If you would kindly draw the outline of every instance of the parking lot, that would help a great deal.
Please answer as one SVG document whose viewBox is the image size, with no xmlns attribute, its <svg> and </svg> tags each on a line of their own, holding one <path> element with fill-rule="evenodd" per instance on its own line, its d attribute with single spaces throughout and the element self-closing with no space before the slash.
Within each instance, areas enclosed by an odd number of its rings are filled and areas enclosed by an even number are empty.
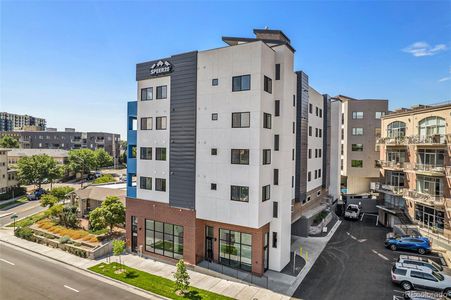
<svg viewBox="0 0 451 300">
<path fill-rule="evenodd" d="M 386 234 L 389 230 L 381 226 L 375 226 L 376 218 L 372 216 L 364 216 L 362 221 L 352 221 L 344 220 L 306 277 L 296 291 L 293 297 L 301 299 L 325 300 L 330 299 L 338 300 L 343 299 L 372 299 L 376 300 L 383 299 L 402 299 L 403 292 L 401 288 L 391 282 L 390 268 L 400 254 L 417 254 L 398 251 L 393 252 L 383 247 Z"/>
</svg>

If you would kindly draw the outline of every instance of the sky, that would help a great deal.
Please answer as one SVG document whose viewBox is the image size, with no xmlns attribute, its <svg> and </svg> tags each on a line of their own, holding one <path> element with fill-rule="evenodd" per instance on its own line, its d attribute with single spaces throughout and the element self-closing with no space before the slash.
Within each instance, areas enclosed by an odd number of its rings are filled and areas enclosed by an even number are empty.
<svg viewBox="0 0 451 300">
<path fill-rule="evenodd" d="M 253 37 L 253 28 L 281 29 L 289 38 L 295 50 L 295 68 L 308 73 L 310 84 L 319 92 L 334 95 L 342 94 L 355 98 L 373 98 L 390 99 L 390 109 L 451 100 L 451 1 L 259 1 L 160 2 L 148 1 L 17 1 L 0 0 L 0 110 L 46 118 L 48 126 L 62 129 L 69 127 L 84 131 L 102 131 L 120 133 L 125 139 L 126 125 L 126 102 L 136 100 L 135 68 L 137 63 L 194 50 L 205 50 L 224 46 L 221 36 Z"/>
</svg>

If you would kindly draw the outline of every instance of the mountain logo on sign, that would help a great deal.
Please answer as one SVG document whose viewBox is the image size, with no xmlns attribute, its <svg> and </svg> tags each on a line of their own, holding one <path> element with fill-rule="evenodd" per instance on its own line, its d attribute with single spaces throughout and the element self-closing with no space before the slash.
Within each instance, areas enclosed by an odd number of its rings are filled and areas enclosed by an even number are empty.
<svg viewBox="0 0 451 300">
<path fill-rule="evenodd" d="M 171 63 L 165 60 L 159 60 L 158 62 L 153 64 L 150 69 L 150 75 L 152 76 L 156 76 L 161 75 L 172 72 L 172 67 Z"/>
</svg>

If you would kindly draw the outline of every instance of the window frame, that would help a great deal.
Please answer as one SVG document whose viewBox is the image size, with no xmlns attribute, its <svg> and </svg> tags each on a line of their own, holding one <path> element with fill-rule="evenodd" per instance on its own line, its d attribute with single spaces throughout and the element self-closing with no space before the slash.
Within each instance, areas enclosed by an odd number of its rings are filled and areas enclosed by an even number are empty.
<svg viewBox="0 0 451 300">
<path fill-rule="evenodd" d="M 140 130 L 153 130 L 153 117 L 141 117 L 140 126 Z M 149 119 L 150 121 L 150 128 L 147 128 L 147 125 L 149 125 Z M 146 124 L 145 128 L 143 128 L 144 120 L 146 123 L 144 124 Z"/>
<path fill-rule="evenodd" d="M 249 165 L 250 161 L 250 150 L 248 149 L 231 149 L 231 164 L 242 165 Z M 238 162 L 233 160 L 235 156 L 236 158 L 236 154 L 234 157 L 234 152 L 237 152 L 238 150 Z M 245 159 L 241 159 L 246 156 L 245 155 L 246 151 L 247 152 L 247 164 Z M 244 153 L 241 152 L 244 151 Z"/>
<path fill-rule="evenodd" d="M 167 189 L 166 180 L 165 178 L 155 178 L 155 191 L 166 192 Z"/>
<path fill-rule="evenodd" d="M 148 101 L 153 100 L 153 87 L 149 87 L 145 88 L 141 88 L 141 101 Z M 152 97 L 148 98 L 149 92 L 148 94 L 148 90 L 150 90 L 151 96 Z M 146 95 L 145 96 L 145 97 L 142 96 Z"/>
<path fill-rule="evenodd" d="M 152 177 L 144 176 L 140 176 L 140 189 L 145 190 L 152 190 L 153 186 L 152 187 L 152 182 L 153 178 Z M 150 188 L 145 188 L 147 187 L 147 183 L 149 183 L 150 181 Z M 144 182 L 144 186 L 143 184 Z"/>
<path fill-rule="evenodd" d="M 232 79 L 232 92 L 247 91 L 251 90 L 251 75 L 249 74 L 244 74 L 246 75 L 233 76 Z M 248 77 L 249 81 L 249 85 L 248 88 L 243 88 L 243 78 L 246 78 L 244 77 Z M 235 87 L 235 79 L 238 79 L 239 77 L 239 87 Z"/>
<path fill-rule="evenodd" d="M 265 165 L 270 165 L 271 163 L 272 158 L 271 157 L 271 149 L 262 149 L 262 164 Z"/>
<path fill-rule="evenodd" d="M 357 119 L 359 120 L 364 119 L 364 112 L 362 111 L 353 111 L 352 114 L 352 119 L 357 120 Z"/>
<path fill-rule="evenodd" d="M 250 112 L 232 112 L 231 119 L 231 128 L 250 128 Z M 248 116 L 248 118 L 249 122 L 247 126 L 242 126 L 243 122 L 243 113 L 244 115 L 247 114 Z M 234 115 L 239 115 L 239 126 L 234 126 Z"/>
<path fill-rule="evenodd" d="M 156 96 L 155 98 L 156 100 L 167 99 L 167 85 L 156 86 Z M 164 98 L 163 95 L 163 90 L 164 92 Z"/>
<path fill-rule="evenodd" d="M 231 185 L 230 194 L 230 200 L 232 201 L 245 202 L 249 202 L 249 187 L 247 186 Z M 237 189 L 239 189 L 238 193 L 239 195 L 239 199 L 234 199 L 234 188 Z M 247 196 L 244 196 L 243 198 L 243 192 L 246 191 L 247 189 Z M 245 200 L 242 200 L 243 199 Z"/>
<path fill-rule="evenodd" d="M 155 160 L 160 161 L 166 161 L 167 159 L 167 148 L 165 147 L 155 147 Z M 161 157 L 163 154 L 161 153 L 163 149 L 164 151 L 164 159 L 161 159 Z"/>
<path fill-rule="evenodd" d="M 270 94 L 272 94 L 272 79 L 269 77 L 265 75 L 264 76 L 264 91 Z"/>
<path fill-rule="evenodd" d="M 153 159 L 153 155 L 152 154 L 153 150 L 152 147 L 140 147 L 140 160 L 151 160 Z M 147 150 L 148 151 L 150 148 L 150 155 L 148 156 L 143 155 L 144 153 L 149 154 L 149 152 L 142 151 L 145 150 Z"/>
<path fill-rule="evenodd" d="M 271 129 L 272 127 L 272 118 L 271 114 L 267 113 L 264 112 L 263 115 L 263 128 L 266 129 Z"/>
<path fill-rule="evenodd" d="M 158 116 L 160 117 L 156 117 L 156 121 L 155 126 L 156 124 L 156 130 L 167 130 L 167 116 Z M 164 129 L 161 125 L 163 125 L 163 119 L 164 121 L 164 125 L 165 123 Z M 158 124 L 159 126 L 159 120 L 161 120 L 160 124 L 160 128 L 159 128 Z"/>
<path fill-rule="evenodd" d="M 264 202 L 270 200 L 271 196 L 271 187 L 269 184 L 262 187 L 262 202 Z"/>
</svg>

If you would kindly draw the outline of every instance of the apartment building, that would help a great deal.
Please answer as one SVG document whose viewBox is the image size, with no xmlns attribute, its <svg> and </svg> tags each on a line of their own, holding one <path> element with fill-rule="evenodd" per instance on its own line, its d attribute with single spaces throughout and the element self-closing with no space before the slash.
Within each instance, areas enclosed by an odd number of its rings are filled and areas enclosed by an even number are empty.
<svg viewBox="0 0 451 300">
<path fill-rule="evenodd" d="M 450 224 L 451 200 L 450 188 L 451 184 L 451 127 L 451 102 L 435 105 L 418 105 L 408 109 L 400 109 L 382 118 L 382 136 L 378 141 L 380 148 L 380 162 L 381 178 L 380 183 L 375 184 L 374 189 L 381 194 L 384 200 L 384 205 L 379 207 L 379 220 L 383 225 L 391 227 L 395 224 L 400 223 L 413 222 L 421 227 L 450 238 L 451 234 Z"/>
<path fill-rule="evenodd" d="M 381 119 L 388 111 L 388 100 L 366 99 L 356 99 L 341 95 L 335 97 L 342 102 L 341 162 L 342 190 L 342 194 L 361 194 L 370 192 L 370 183 L 376 181 L 379 177 L 379 169 L 376 163 L 379 160 L 380 154 L 376 141 L 381 135 Z"/>
<path fill-rule="evenodd" d="M 288 264 L 290 257 L 292 215 L 294 203 L 303 202 L 296 195 L 304 195 L 305 203 L 314 203 L 320 190 L 327 194 L 323 157 L 327 154 L 322 136 L 327 136 L 324 128 L 326 111 L 324 97 L 309 86 L 307 76 L 302 72 L 294 72 L 294 51 L 287 36 L 279 30 L 256 29 L 255 38 L 223 37 L 226 47 L 203 51 L 189 52 L 138 64 L 136 71 L 138 101 L 128 102 L 127 222 L 127 246 L 129 250 L 160 258 L 178 259 L 183 257 L 189 264 L 196 264 L 205 259 L 260 275 L 267 269 L 280 271 Z M 301 129 L 299 113 L 308 114 L 309 93 L 312 99 L 315 110 L 310 117 L 314 127 L 312 136 L 302 135 L 302 130 L 308 133 L 308 122 Z M 306 145 L 311 142 L 313 156 L 310 161 L 295 150 L 299 141 Z M 311 182 L 296 180 L 302 166 L 311 176 Z M 303 166 L 295 162 L 300 155 L 306 160 Z"/>
<path fill-rule="evenodd" d="M 87 148 L 94 150 L 102 148 L 112 156 L 116 165 L 118 163 L 120 152 L 120 135 L 118 134 L 101 132 L 79 132 L 72 128 L 66 128 L 65 131 L 58 131 L 54 130 L 48 131 L 14 131 L 0 132 L 0 138 L 4 136 L 10 136 L 17 139 L 21 149 L 58 149 L 67 150 Z"/>
<path fill-rule="evenodd" d="M 39 118 L 27 115 L 23 115 L 15 114 L 4 112 L 0 112 L 0 132 L 7 131 L 19 130 L 28 129 L 41 130 L 41 131 L 46 130 L 46 120 L 43 118 Z"/>
<path fill-rule="evenodd" d="M 13 188 L 18 186 L 18 183 L 17 174 L 16 170 L 10 169 L 8 163 L 8 152 L 11 150 L 9 149 L 0 148 L 0 195 L 9 191 Z"/>
<path fill-rule="evenodd" d="M 58 149 L 26 149 L 16 148 L 14 149 L 9 149 L 8 154 L 8 162 L 11 166 L 11 164 L 15 164 L 22 158 L 26 157 L 30 157 L 34 155 L 47 155 L 51 157 L 58 163 L 63 164 L 68 161 L 68 150 Z"/>
</svg>

